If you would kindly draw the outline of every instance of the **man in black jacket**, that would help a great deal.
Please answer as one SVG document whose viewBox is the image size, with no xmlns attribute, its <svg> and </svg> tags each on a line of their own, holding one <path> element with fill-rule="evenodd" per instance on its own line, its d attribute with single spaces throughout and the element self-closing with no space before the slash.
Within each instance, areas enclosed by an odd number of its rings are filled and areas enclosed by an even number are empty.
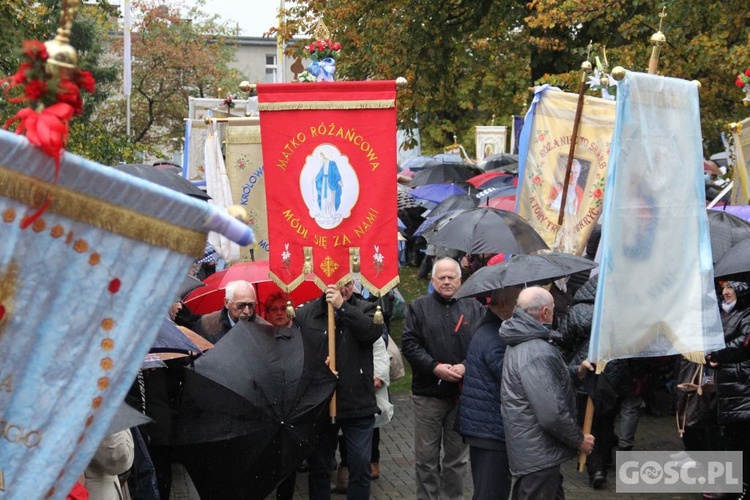
<svg viewBox="0 0 750 500">
<path fill-rule="evenodd" d="M 414 402 L 416 495 L 420 500 L 462 498 L 464 481 L 468 466 L 468 448 L 455 428 L 461 381 L 465 371 L 464 363 L 472 333 L 478 325 L 484 313 L 484 308 L 474 299 L 454 299 L 461 283 L 460 265 L 453 259 L 446 257 L 435 261 L 432 272 L 433 293 L 416 299 L 407 309 L 402 339 L 402 351 L 413 369 L 412 390 Z M 441 446 L 443 450 L 443 460 L 440 464 Z"/>
<path fill-rule="evenodd" d="M 349 473 L 348 498 L 367 499 L 370 494 L 370 465 L 372 438 L 375 416 L 380 412 L 376 402 L 373 378 L 373 344 L 381 335 L 383 326 L 374 324 L 373 320 L 376 304 L 353 297 L 354 284 L 351 280 L 342 286 L 329 285 L 321 298 L 298 308 L 295 322 L 299 326 L 303 336 L 316 349 L 322 361 L 328 357 L 328 303 L 332 304 L 335 312 L 336 335 L 336 368 L 339 378 L 336 394 L 337 413 L 336 424 L 332 425 L 329 418 L 321 424 L 315 449 L 308 459 L 309 473 L 308 479 L 310 500 L 331 499 L 331 467 L 334 457 L 338 428 L 342 430 L 346 448 Z"/>
</svg>

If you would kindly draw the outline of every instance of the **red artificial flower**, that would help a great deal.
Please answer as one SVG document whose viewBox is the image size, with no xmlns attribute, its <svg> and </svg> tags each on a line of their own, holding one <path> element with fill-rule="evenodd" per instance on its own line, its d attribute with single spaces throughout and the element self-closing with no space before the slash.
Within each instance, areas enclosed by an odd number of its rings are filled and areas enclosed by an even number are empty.
<svg viewBox="0 0 750 500">
<path fill-rule="evenodd" d="M 335 42 L 332 47 L 333 49 L 333 50 L 337 51 L 341 49 L 341 44 L 339 42 Z"/>
<path fill-rule="evenodd" d="M 25 95 L 28 100 L 39 100 L 46 93 L 48 89 L 47 82 L 39 79 L 34 79 L 26 84 L 25 89 Z"/>
<path fill-rule="evenodd" d="M 307 50 L 312 53 L 315 52 L 315 45 L 313 44 L 311 44 L 307 46 Z"/>
<path fill-rule="evenodd" d="M 23 43 L 22 49 L 26 57 L 30 59 L 37 59 L 46 60 L 48 56 L 45 45 L 41 42 L 37 40 L 28 40 Z"/>
<path fill-rule="evenodd" d="M 29 62 L 25 62 L 20 64 L 18 70 L 13 77 L 12 84 L 22 84 L 27 82 L 27 77 L 28 73 L 32 68 L 32 64 Z"/>
<path fill-rule="evenodd" d="M 735 85 L 739 88 L 744 88 L 745 84 L 741 79 L 739 76 L 738 76 L 735 82 Z"/>
<path fill-rule="evenodd" d="M 602 190 L 599 188 L 598 188 L 594 190 L 592 194 L 593 194 L 594 198 L 600 199 L 601 197 L 602 199 L 603 194 Z"/>
<path fill-rule="evenodd" d="M 64 103 L 57 103 L 45 108 L 39 113 L 30 108 L 25 108 L 20 111 L 4 125 L 6 129 L 15 122 L 19 122 L 16 132 L 27 137 L 30 142 L 41 149 L 44 153 L 58 161 L 62 153 L 68 130 L 68 123 L 73 114 L 73 107 Z"/>
<path fill-rule="evenodd" d="M 93 93 L 95 90 L 95 80 L 92 74 L 88 71 L 78 71 L 74 79 L 77 86 L 78 86 L 88 93 Z"/>
<path fill-rule="evenodd" d="M 317 50 L 322 51 L 323 51 L 325 47 L 324 46 L 323 42 L 320 40 L 319 39 L 316 43 Z"/>
<path fill-rule="evenodd" d="M 746 75 L 744 76 L 750 77 L 750 68 L 749 68 L 747 69 L 746 69 L 744 73 Z"/>
<path fill-rule="evenodd" d="M 56 96 L 57 102 L 66 103 L 72 106 L 76 115 L 83 113 L 83 102 L 78 87 L 72 82 L 69 80 L 63 79 L 59 82 Z"/>
</svg>

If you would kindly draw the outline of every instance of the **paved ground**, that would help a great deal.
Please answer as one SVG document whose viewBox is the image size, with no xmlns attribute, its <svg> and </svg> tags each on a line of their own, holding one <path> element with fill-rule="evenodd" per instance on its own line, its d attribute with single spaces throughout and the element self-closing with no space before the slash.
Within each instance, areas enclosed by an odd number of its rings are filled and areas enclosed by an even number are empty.
<svg viewBox="0 0 750 500">
<path fill-rule="evenodd" d="M 393 421 L 381 429 L 381 478 L 372 482 L 372 499 L 377 500 L 404 499 L 415 499 L 413 444 L 412 404 L 408 394 L 400 394 L 393 397 L 396 408 Z M 588 485 L 588 474 L 576 472 L 575 464 L 572 460 L 564 466 L 565 488 L 568 499 L 661 499 L 700 499 L 702 495 L 616 495 L 613 472 L 604 490 L 593 490 Z M 677 433 L 674 417 L 669 415 L 659 418 L 642 415 L 639 422 L 635 450 L 683 450 L 682 445 Z M 175 466 L 175 475 L 172 493 L 172 500 L 195 500 L 199 498 L 192 485 L 188 476 L 180 466 Z M 307 474 L 298 474 L 295 499 L 307 499 Z M 470 499 L 472 495 L 472 487 L 470 477 L 467 482 L 465 498 Z M 345 495 L 334 495 L 333 500 L 345 499 Z"/>
</svg>

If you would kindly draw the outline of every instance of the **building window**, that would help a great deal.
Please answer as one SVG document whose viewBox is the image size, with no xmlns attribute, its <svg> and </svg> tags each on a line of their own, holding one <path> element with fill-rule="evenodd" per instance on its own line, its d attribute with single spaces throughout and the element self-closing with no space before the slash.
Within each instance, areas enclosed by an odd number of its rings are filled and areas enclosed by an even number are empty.
<svg viewBox="0 0 750 500">
<path fill-rule="evenodd" d="M 277 62 L 276 55 L 269 55 L 267 54 L 265 58 L 265 82 L 270 83 L 276 83 L 278 80 L 277 76 L 278 72 Z"/>
</svg>

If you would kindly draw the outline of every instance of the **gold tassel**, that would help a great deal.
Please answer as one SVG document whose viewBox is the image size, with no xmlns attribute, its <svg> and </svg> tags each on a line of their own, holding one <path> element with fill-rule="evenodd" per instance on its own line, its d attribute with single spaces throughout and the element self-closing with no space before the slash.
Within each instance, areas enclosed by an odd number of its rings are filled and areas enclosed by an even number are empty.
<svg viewBox="0 0 750 500">
<path fill-rule="evenodd" d="M 350 264 L 351 272 L 356 273 L 360 273 L 360 256 L 359 247 L 350 247 Z"/>
<path fill-rule="evenodd" d="M 384 320 L 380 305 L 378 305 L 373 319 L 373 323 L 377 325 L 382 325 L 384 322 Z"/>
<path fill-rule="evenodd" d="M 305 261 L 303 267 L 303 274 L 307 275 L 313 272 L 313 261 L 312 263 L 313 256 L 312 251 L 312 247 L 303 247 Z"/>
<path fill-rule="evenodd" d="M 294 308 L 291 301 L 288 301 L 287 304 L 286 309 L 286 313 L 288 317 L 288 318 L 293 319 L 296 317 L 295 309 Z"/>
</svg>

